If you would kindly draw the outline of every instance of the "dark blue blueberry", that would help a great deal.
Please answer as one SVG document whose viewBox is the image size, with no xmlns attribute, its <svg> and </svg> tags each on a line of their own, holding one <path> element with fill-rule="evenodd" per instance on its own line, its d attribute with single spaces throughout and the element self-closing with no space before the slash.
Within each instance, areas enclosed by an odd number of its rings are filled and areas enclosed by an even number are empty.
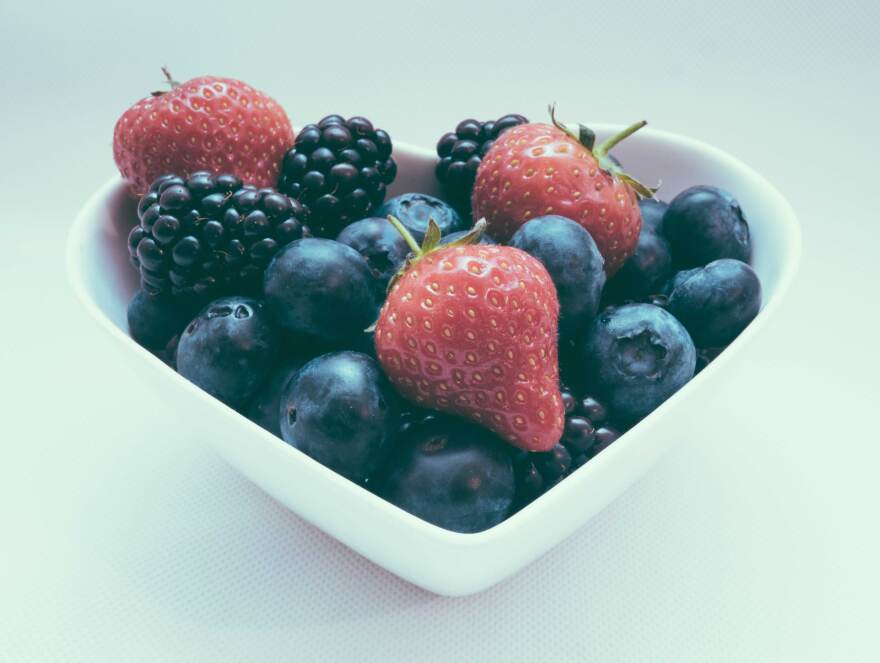
<svg viewBox="0 0 880 663">
<path fill-rule="evenodd" d="M 667 309 L 683 323 L 698 347 L 719 347 L 730 344 L 757 315 L 761 304 L 761 284 L 755 272 L 749 265 L 737 260 L 721 259 L 710 263 L 682 280 L 670 293 Z"/>
<path fill-rule="evenodd" d="M 563 216 L 549 215 L 530 220 L 519 228 L 510 241 L 510 245 L 525 251 L 540 260 L 547 269 L 555 285 L 560 305 L 559 331 L 561 336 L 571 336 L 578 333 L 595 317 L 605 281 L 604 260 L 590 233 L 577 223 Z"/>
<path fill-rule="evenodd" d="M 400 234 L 385 217 L 370 217 L 355 222 L 346 227 L 337 237 L 337 241 L 353 248 L 365 258 L 375 281 L 377 293 L 383 299 L 390 279 L 402 266 L 410 250 L 406 242 Z"/>
<path fill-rule="evenodd" d="M 163 350 L 174 336 L 180 333 L 198 310 L 198 302 L 190 298 L 175 298 L 165 295 L 150 296 L 140 289 L 128 304 L 127 317 L 130 334 L 137 343 L 153 351 Z"/>
<path fill-rule="evenodd" d="M 485 530 L 503 521 L 511 512 L 515 491 L 515 481 L 511 455 L 505 444 L 485 429 L 451 417 L 440 416 L 411 427 L 397 442 L 394 451 L 379 481 L 378 492 L 385 499 L 416 516 L 446 529 L 467 533 Z"/>
<path fill-rule="evenodd" d="M 614 303 L 620 303 L 626 301 L 644 301 L 651 295 L 659 293 L 663 285 L 672 273 L 672 258 L 670 246 L 666 239 L 656 231 L 662 219 L 664 204 L 650 199 L 640 202 L 643 222 L 639 237 L 633 253 L 608 283 L 604 294 L 607 301 Z"/>
<path fill-rule="evenodd" d="M 749 227 L 738 202 L 730 193 L 712 186 L 695 186 L 684 191 L 672 200 L 663 218 L 663 232 L 670 243 L 676 265 L 680 268 L 700 266 L 721 258 L 732 258 L 748 263 L 751 256 Z"/>
<path fill-rule="evenodd" d="M 363 483 L 370 478 L 385 459 L 391 447 L 397 422 L 398 408 L 397 397 L 375 360 L 361 353 L 348 351 L 325 354 L 312 360 L 303 366 L 287 386 L 281 400 L 281 434 L 285 441 L 331 469 L 356 482 Z"/>
<path fill-rule="evenodd" d="M 663 286 L 660 291 L 660 292 L 668 298 L 674 290 L 675 288 L 693 275 L 699 272 L 701 268 L 698 267 L 675 272 L 672 276 Z"/>
<path fill-rule="evenodd" d="M 374 331 L 370 330 L 371 331 L 365 331 L 356 338 L 349 342 L 349 346 L 348 349 L 366 354 L 372 358 L 377 359 L 377 355 L 375 345 L 375 336 Z"/>
<path fill-rule="evenodd" d="M 695 374 L 700 372 L 704 369 L 721 354 L 725 348 L 721 347 L 714 348 L 698 348 Z"/>
<path fill-rule="evenodd" d="M 607 309 L 598 316 L 581 342 L 581 360 L 587 383 L 603 398 L 617 421 L 632 422 L 645 417 L 688 381 L 695 372 L 696 352 L 693 342 L 684 326 L 666 310 L 650 304 L 632 304 Z"/>
<path fill-rule="evenodd" d="M 296 362 L 290 364 L 286 364 L 272 373 L 268 379 L 252 398 L 245 412 L 246 416 L 255 423 L 278 437 L 281 437 L 280 421 L 281 411 L 281 399 L 290 381 L 294 377 L 301 366 L 303 362 Z"/>
<path fill-rule="evenodd" d="M 455 209 L 440 199 L 425 194 L 415 193 L 407 193 L 388 200 L 377 210 L 376 216 L 384 217 L 391 215 L 397 217 L 413 236 L 417 242 L 421 242 L 427 230 L 429 218 L 433 218 L 443 236 L 466 228 L 466 223 Z"/>
<path fill-rule="evenodd" d="M 278 349 L 278 336 L 261 302 L 247 297 L 225 297 L 208 304 L 187 327 L 181 336 L 177 350 L 177 369 L 179 373 L 204 390 L 230 406 L 237 407 L 247 402 L 271 371 Z"/>
<path fill-rule="evenodd" d="M 357 337 L 376 320 L 377 308 L 372 274 L 366 260 L 351 247 L 330 239 L 306 238 L 289 243 L 277 254 L 265 271 L 264 292 L 267 308 L 279 325 L 287 331 L 334 341 L 343 341 Z"/>
<path fill-rule="evenodd" d="M 467 234 L 470 230 L 461 230 L 441 237 L 440 245 L 445 245 L 454 242 Z M 498 243 L 484 232 L 477 243 L 484 245 L 495 245 Z"/>
<path fill-rule="evenodd" d="M 643 232 L 647 227 L 651 232 L 658 233 L 662 233 L 662 224 L 664 215 L 669 205 L 662 201 L 652 198 L 644 198 L 638 202 L 642 219 L 642 226 Z"/>
</svg>

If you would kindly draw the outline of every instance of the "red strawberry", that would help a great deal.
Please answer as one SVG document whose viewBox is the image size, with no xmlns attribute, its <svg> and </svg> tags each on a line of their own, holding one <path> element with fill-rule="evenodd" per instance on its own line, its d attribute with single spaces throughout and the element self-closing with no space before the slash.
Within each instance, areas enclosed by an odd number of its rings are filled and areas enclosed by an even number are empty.
<svg viewBox="0 0 880 663">
<path fill-rule="evenodd" d="M 294 144 L 294 134 L 290 121 L 281 106 L 269 96 L 238 80 L 204 75 L 179 85 L 163 67 L 172 90 L 164 93 L 157 92 L 137 102 L 122 115 L 115 125 L 113 147 L 115 163 L 135 196 L 142 196 L 158 176 L 171 172 L 183 177 L 200 170 L 235 174 L 246 183 L 261 187 L 275 187 L 284 153 Z"/>
<path fill-rule="evenodd" d="M 564 411 L 558 381 L 557 340 L 558 301 L 552 280 L 543 265 L 529 254 L 511 247 L 475 245 L 486 224 L 482 219 L 469 235 L 451 244 L 437 247 L 441 234 L 432 219 L 421 249 L 395 218 L 389 217 L 415 252 L 393 283 L 375 328 L 375 344 L 379 360 L 394 386 L 408 399 L 420 405 L 459 415 L 485 426 L 515 446 L 532 451 L 547 451 L 560 441 L 564 423 Z"/>
<path fill-rule="evenodd" d="M 641 227 L 637 193 L 651 197 L 654 192 L 625 174 L 608 155 L 610 149 L 643 126 L 644 122 L 633 125 L 597 147 L 593 147 L 594 134 L 582 125 L 578 134 L 557 122 L 551 107 L 553 125 L 530 123 L 511 128 L 502 135 L 484 157 L 478 170 L 472 195 L 473 218 L 483 217 L 488 221 L 487 232 L 500 241 L 507 241 L 519 227 L 530 219 L 549 214 L 558 214 L 576 221 L 590 232 L 605 260 L 606 273 L 613 274 L 634 251 Z"/>
</svg>

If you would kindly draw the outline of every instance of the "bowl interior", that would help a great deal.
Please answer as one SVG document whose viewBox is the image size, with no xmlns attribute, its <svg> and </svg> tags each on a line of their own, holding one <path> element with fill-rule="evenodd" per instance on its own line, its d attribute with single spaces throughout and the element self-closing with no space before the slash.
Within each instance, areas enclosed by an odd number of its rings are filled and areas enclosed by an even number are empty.
<svg viewBox="0 0 880 663">
<path fill-rule="evenodd" d="M 290 508 L 382 566 L 434 592 L 463 595 L 486 587 L 519 569 L 571 533 L 632 483 L 659 453 L 663 425 L 669 426 L 669 438 L 679 437 L 682 427 L 668 421 L 684 411 L 679 404 L 697 401 L 703 387 L 735 351 L 762 326 L 793 277 L 801 248 L 795 214 L 781 195 L 762 177 L 729 155 L 699 142 L 647 128 L 624 142 L 613 152 L 632 174 L 648 184 L 663 183 L 658 197 L 667 201 L 683 189 L 696 184 L 716 185 L 732 192 L 739 200 L 751 227 L 754 248 L 753 263 L 763 286 L 763 311 L 724 354 L 654 413 L 561 484 L 500 525 L 479 534 L 457 534 L 427 524 L 337 476 L 195 388 L 138 347 L 127 335 L 126 305 L 138 286 L 137 274 L 128 261 L 127 234 L 136 221 L 136 205 L 116 178 L 94 193 L 74 224 L 68 245 L 69 277 L 83 304 L 109 332 L 155 368 L 153 379 L 171 380 L 192 395 L 193 416 L 222 413 L 236 434 L 217 437 L 218 450 L 228 461 Z M 439 194 L 433 173 L 436 157 L 432 150 L 397 144 L 394 152 L 399 174 L 388 196 L 411 191 Z M 596 129 L 600 138 L 620 129 L 609 125 Z M 326 500 L 316 501 L 311 497 L 323 491 Z"/>
</svg>

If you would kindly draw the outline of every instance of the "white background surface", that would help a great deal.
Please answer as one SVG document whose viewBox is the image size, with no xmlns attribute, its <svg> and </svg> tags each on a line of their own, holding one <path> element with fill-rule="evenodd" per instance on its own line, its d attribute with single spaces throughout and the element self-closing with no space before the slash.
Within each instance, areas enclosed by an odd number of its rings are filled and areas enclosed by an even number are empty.
<svg viewBox="0 0 880 663">
<path fill-rule="evenodd" d="M 880 226 L 875 199 L 880 11 L 874 3 L 725 3 L 725 9 L 692 2 L 661 7 L 643 3 L 409 3 L 399 8 L 367 3 L 272 6 L 144 2 L 121 11 L 84 2 L 65 7 L 1 0 L 0 5 L 0 311 L 0 446 L 0 661 L 524 660 L 537 661 L 880 661 L 877 627 L 878 561 L 878 301 Z M 655 126 L 712 142 L 762 171 L 785 193 L 800 215 L 806 241 L 801 274 L 775 325 L 752 344 L 706 411 L 696 412 L 679 448 L 589 525 L 524 572 L 484 594 L 462 600 L 434 597 L 382 571 L 284 510 L 213 457 L 199 441 L 199 423 L 164 410 L 73 301 L 63 270 L 64 233 L 82 201 L 112 173 L 112 123 L 130 103 L 159 85 L 162 63 L 183 79 L 208 72 L 242 78 L 278 98 L 298 126 L 330 112 L 368 115 L 398 140 L 429 145 L 462 117 L 521 112 L 540 119 L 547 102 L 556 100 L 565 118 L 622 123 L 645 117 Z"/>
</svg>

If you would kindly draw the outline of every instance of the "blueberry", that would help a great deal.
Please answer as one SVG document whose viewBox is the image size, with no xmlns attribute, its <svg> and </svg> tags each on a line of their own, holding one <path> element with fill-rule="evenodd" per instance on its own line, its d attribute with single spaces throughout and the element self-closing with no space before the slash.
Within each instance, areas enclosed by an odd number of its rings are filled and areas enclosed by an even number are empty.
<svg viewBox="0 0 880 663">
<path fill-rule="evenodd" d="M 638 202 L 642 219 L 642 230 L 647 229 L 655 233 L 662 233 L 662 223 L 664 215 L 669 206 L 668 204 L 657 199 L 651 198 L 644 198 Z"/>
<path fill-rule="evenodd" d="M 393 453 L 379 480 L 378 491 L 382 497 L 419 518 L 453 531 L 470 533 L 485 530 L 503 521 L 511 512 L 515 491 L 515 481 L 511 455 L 503 442 L 485 429 L 451 417 L 439 416 L 409 429 L 397 442 Z"/>
<path fill-rule="evenodd" d="M 385 201 L 377 211 L 375 216 L 384 217 L 395 215 L 419 243 L 422 240 L 427 230 L 429 218 L 433 218 L 443 236 L 466 228 L 466 223 L 455 209 L 440 199 L 425 194 L 415 193 L 407 193 Z"/>
<path fill-rule="evenodd" d="M 441 237 L 440 245 L 445 245 L 454 242 L 467 234 L 469 230 L 460 230 Z M 484 245 L 495 245 L 498 243 L 484 232 L 477 243 Z"/>
<path fill-rule="evenodd" d="M 511 238 L 510 245 L 531 254 L 543 263 L 555 284 L 560 305 L 559 331 L 561 336 L 572 336 L 579 332 L 596 315 L 603 287 L 605 283 L 604 260 L 591 235 L 579 224 L 563 216 L 549 215 L 533 219 L 522 225 Z"/>
<path fill-rule="evenodd" d="M 668 310 L 679 319 L 689 332 L 698 347 L 720 347 L 729 344 L 755 318 L 761 306 L 761 284 L 755 272 L 749 265 L 737 260 L 721 259 L 710 263 L 682 280 L 671 292 L 668 302 Z"/>
<path fill-rule="evenodd" d="M 751 256 L 749 227 L 738 202 L 730 193 L 712 186 L 695 186 L 684 191 L 672 200 L 663 218 L 663 232 L 670 243 L 676 264 L 682 268 L 700 266 L 721 258 L 732 258 L 748 263 Z"/>
<path fill-rule="evenodd" d="M 700 267 L 677 271 L 672 276 L 663 286 L 660 291 L 664 295 L 668 298 L 676 287 L 692 276 L 700 271 Z"/>
<path fill-rule="evenodd" d="M 672 256 L 669 244 L 663 236 L 656 232 L 659 223 L 655 205 L 642 208 L 643 222 L 639 237 L 633 253 L 625 262 L 607 285 L 605 296 L 608 301 L 619 303 L 625 301 L 642 301 L 659 291 L 672 272 Z M 640 206 L 644 203 L 657 201 L 641 201 Z M 662 213 L 658 217 L 662 221 Z M 652 210 L 646 213 L 645 209 Z"/>
<path fill-rule="evenodd" d="M 140 289 L 128 304 L 127 317 L 130 334 L 137 343 L 150 350 L 157 351 L 164 349 L 172 337 L 180 333 L 198 310 L 198 302 L 190 298 L 175 298 L 161 295 L 151 296 Z"/>
<path fill-rule="evenodd" d="M 280 421 L 281 405 L 281 398 L 290 381 L 296 374 L 302 364 L 298 362 L 293 362 L 275 370 L 268 379 L 252 398 L 248 406 L 244 412 L 250 420 L 278 437 L 281 437 Z"/>
<path fill-rule="evenodd" d="M 650 304 L 631 304 L 607 309 L 600 313 L 581 342 L 581 361 L 586 380 L 599 394 L 610 409 L 616 420 L 631 422 L 645 417 L 688 381 L 694 374 L 696 355 L 694 344 L 684 326 L 666 310 Z"/>
<path fill-rule="evenodd" d="M 391 447 L 397 422 L 398 408 L 397 397 L 375 360 L 361 353 L 347 351 L 326 354 L 311 360 L 301 368 L 287 386 L 281 399 L 280 426 L 283 440 L 321 463 L 355 482 L 365 483 L 385 459 Z"/>
<path fill-rule="evenodd" d="M 406 242 L 400 234 L 385 217 L 370 217 L 355 222 L 346 227 L 337 237 L 337 241 L 353 248 L 366 259 L 375 282 L 377 293 L 383 298 L 390 280 L 402 266 L 410 250 Z"/>
<path fill-rule="evenodd" d="M 277 255 L 265 270 L 264 291 L 267 308 L 279 325 L 287 331 L 314 336 L 333 341 L 343 341 L 356 337 L 375 321 L 377 309 L 373 286 L 373 278 L 366 260 L 351 247 L 330 239 L 306 238 L 289 243 Z"/>
<path fill-rule="evenodd" d="M 171 368 L 176 371 L 177 370 L 176 361 L 176 353 L 180 338 L 180 334 L 175 334 L 162 349 L 155 351 L 156 356 L 159 358 Z"/>
<path fill-rule="evenodd" d="M 695 373 L 699 373 L 704 369 L 721 354 L 724 349 L 723 347 L 717 347 L 713 348 L 698 348 L 697 353 L 697 359 Z"/>
<path fill-rule="evenodd" d="M 278 350 L 278 336 L 261 302 L 247 297 L 226 297 L 214 301 L 207 305 L 187 327 L 181 336 L 177 350 L 177 368 L 179 373 L 218 399 L 233 407 L 243 405 L 253 394 L 270 372 Z"/>
</svg>

